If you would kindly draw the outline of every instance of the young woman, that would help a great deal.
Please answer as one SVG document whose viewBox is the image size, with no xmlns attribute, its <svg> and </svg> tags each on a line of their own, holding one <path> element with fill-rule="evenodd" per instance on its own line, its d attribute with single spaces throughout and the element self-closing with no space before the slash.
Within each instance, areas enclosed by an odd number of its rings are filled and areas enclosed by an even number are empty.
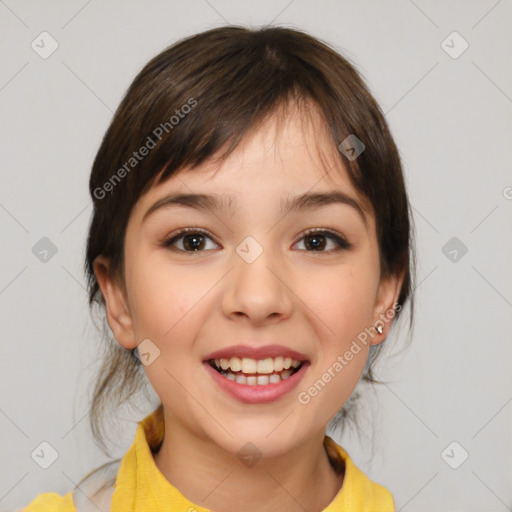
<svg viewBox="0 0 512 512">
<path fill-rule="evenodd" d="M 411 302 L 413 259 L 410 210 L 398 152 L 382 113 L 355 68 L 333 48 L 304 32 L 275 26 L 254 30 L 227 25 L 183 39 L 152 59 L 136 77 L 115 114 L 96 157 L 89 182 L 94 211 L 90 227 L 86 259 L 91 305 L 98 304 L 114 336 L 106 339 L 108 349 L 93 398 L 91 414 L 93 431 L 101 439 L 101 418 L 129 399 L 147 379 L 161 401 L 159 407 L 139 423 L 134 442 L 121 461 L 93 473 L 66 495 L 40 494 L 24 511 L 73 511 L 77 510 L 263 512 L 269 511 L 388 512 L 395 510 L 392 493 L 360 472 L 344 449 L 325 433 L 329 423 L 345 418 L 347 402 L 361 378 L 371 382 L 374 359 L 406 302 Z"/>
</svg>

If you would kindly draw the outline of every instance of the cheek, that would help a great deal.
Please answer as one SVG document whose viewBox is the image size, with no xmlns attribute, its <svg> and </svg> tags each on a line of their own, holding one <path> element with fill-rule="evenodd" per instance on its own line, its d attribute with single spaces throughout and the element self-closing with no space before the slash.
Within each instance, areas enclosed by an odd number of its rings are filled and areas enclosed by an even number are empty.
<svg viewBox="0 0 512 512">
<path fill-rule="evenodd" d="M 316 274 L 314 286 L 310 284 L 305 287 L 302 296 L 307 297 L 308 308 L 316 314 L 318 318 L 314 324 L 319 326 L 321 333 L 318 339 L 329 340 L 329 344 L 341 349 L 345 343 L 350 341 L 369 325 L 372 320 L 377 284 L 377 278 L 369 267 L 362 265 L 351 265 L 326 272 L 322 275 Z"/>
<path fill-rule="evenodd" d="M 375 289 L 375 284 L 370 272 L 351 268 L 350 270 L 334 272 L 325 279 L 316 279 L 316 286 L 311 288 L 307 295 L 308 299 L 307 305 L 314 314 L 310 316 L 309 321 L 315 328 L 315 335 L 319 341 L 316 361 L 311 370 L 298 391 L 297 399 L 306 415 L 326 423 L 340 410 L 355 388 L 361 376 L 368 356 L 369 344 L 359 341 L 358 336 L 371 324 Z"/>
<path fill-rule="evenodd" d="M 138 337 L 146 337 L 153 338 L 163 341 L 176 337 L 177 334 L 186 324 L 190 330 L 190 315 L 212 285 L 204 272 L 195 272 L 190 268 L 179 272 L 173 271 L 160 259 L 151 261 L 147 259 L 140 258 L 139 262 L 134 261 L 132 268 L 136 269 L 132 275 L 129 284 L 130 305 L 135 329 Z"/>
</svg>

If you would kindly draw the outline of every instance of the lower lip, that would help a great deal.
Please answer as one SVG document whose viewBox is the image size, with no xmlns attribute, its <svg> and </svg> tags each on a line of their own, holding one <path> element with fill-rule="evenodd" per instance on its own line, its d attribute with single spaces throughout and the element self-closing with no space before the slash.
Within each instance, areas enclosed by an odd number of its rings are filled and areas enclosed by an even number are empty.
<svg viewBox="0 0 512 512">
<path fill-rule="evenodd" d="M 237 383 L 228 379 L 215 370 L 208 362 L 204 362 L 203 364 L 214 380 L 221 388 L 225 392 L 240 401 L 245 403 L 256 404 L 268 403 L 278 400 L 291 391 L 296 387 L 303 377 L 309 365 L 306 361 L 299 370 L 286 379 L 279 382 L 265 385 L 250 385 Z"/>
</svg>

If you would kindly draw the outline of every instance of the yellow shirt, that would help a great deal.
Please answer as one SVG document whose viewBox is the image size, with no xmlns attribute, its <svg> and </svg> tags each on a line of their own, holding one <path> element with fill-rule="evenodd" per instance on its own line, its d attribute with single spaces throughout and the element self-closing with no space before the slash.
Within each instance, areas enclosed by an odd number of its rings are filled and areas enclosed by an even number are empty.
<svg viewBox="0 0 512 512">
<path fill-rule="evenodd" d="M 133 444 L 121 460 L 111 500 L 110 512 L 174 512 L 178 511 L 211 512 L 186 499 L 163 475 L 155 464 L 151 450 L 160 445 L 164 435 L 163 409 L 159 408 L 139 423 Z M 344 464 L 345 468 L 343 484 L 339 492 L 323 512 L 395 512 L 393 497 L 387 489 L 367 478 L 354 464 L 345 450 L 332 440 L 329 436 L 325 436 L 324 445 L 331 460 L 335 459 L 334 464 Z M 77 512 L 73 499 L 73 490 L 63 496 L 56 493 L 43 493 L 37 497 L 26 507 L 19 512 Z M 89 501 L 89 507 L 93 510 L 99 509 Z M 75 497 L 79 495 L 80 491 L 76 491 Z"/>
</svg>

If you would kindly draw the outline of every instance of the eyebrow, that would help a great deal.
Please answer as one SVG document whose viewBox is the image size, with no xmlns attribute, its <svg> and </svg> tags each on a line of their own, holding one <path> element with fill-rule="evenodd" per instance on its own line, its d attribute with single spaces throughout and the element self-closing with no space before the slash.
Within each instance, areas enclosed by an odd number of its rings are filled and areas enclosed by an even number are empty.
<svg viewBox="0 0 512 512">
<path fill-rule="evenodd" d="M 167 208 L 177 206 L 191 208 L 204 211 L 220 211 L 230 216 L 233 215 L 237 202 L 235 197 L 231 196 L 223 196 L 216 194 L 190 194 L 176 193 L 165 196 L 152 205 L 145 213 L 142 220 L 143 223 L 152 213 L 162 208 Z M 367 225 L 367 220 L 364 209 L 360 203 L 354 198 L 344 192 L 337 190 L 327 192 L 317 193 L 308 192 L 294 197 L 281 200 L 280 211 L 282 215 L 292 212 L 307 211 L 333 204 L 345 204 L 355 209 L 361 217 L 366 227 Z"/>
</svg>

